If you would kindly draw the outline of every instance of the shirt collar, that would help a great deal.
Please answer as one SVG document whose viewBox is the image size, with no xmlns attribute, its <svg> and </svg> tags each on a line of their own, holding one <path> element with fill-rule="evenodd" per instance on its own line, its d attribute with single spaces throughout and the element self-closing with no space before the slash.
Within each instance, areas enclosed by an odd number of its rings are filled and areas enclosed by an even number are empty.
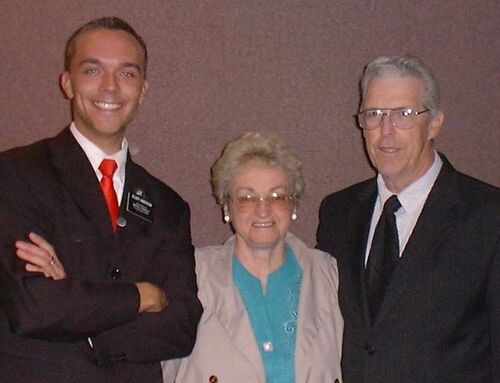
<svg viewBox="0 0 500 383">
<path fill-rule="evenodd" d="M 442 167 L 443 162 L 438 153 L 434 149 L 434 162 L 424 175 L 397 194 L 399 200 L 405 212 L 411 213 L 417 210 L 422 206 L 431 190 L 437 178 Z M 394 194 L 387 187 L 381 175 L 379 173 L 377 177 L 378 193 L 378 197 L 382 207 L 387 199 Z"/>
<path fill-rule="evenodd" d="M 127 158 L 128 148 L 128 142 L 126 138 L 123 139 L 121 149 L 117 152 L 111 155 L 106 153 L 81 133 L 78 130 L 74 122 L 70 126 L 70 130 L 74 137 L 85 153 L 93 168 L 96 175 L 102 175 L 99 169 L 98 169 L 103 159 L 111 159 L 115 160 L 117 164 L 118 176 L 123 183 L 125 176 L 125 166 Z"/>
</svg>

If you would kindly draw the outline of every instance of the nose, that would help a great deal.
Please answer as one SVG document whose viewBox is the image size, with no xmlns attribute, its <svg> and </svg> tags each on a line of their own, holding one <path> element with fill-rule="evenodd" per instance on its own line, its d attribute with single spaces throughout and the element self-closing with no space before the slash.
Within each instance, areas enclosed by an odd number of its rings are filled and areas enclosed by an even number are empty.
<svg viewBox="0 0 500 383">
<path fill-rule="evenodd" d="M 270 210 L 270 205 L 268 200 L 262 198 L 258 200 L 256 204 L 256 214 L 259 216 L 264 217 L 268 215 Z"/>
<path fill-rule="evenodd" d="M 101 87 L 101 89 L 106 91 L 111 92 L 115 91 L 117 87 L 118 86 L 117 81 L 113 73 L 105 73 L 102 78 Z"/>
<path fill-rule="evenodd" d="M 393 134 L 396 127 L 392 119 L 392 117 L 390 113 L 384 113 L 382 116 L 381 122 L 380 123 L 380 127 L 382 135 L 384 135 Z"/>
</svg>

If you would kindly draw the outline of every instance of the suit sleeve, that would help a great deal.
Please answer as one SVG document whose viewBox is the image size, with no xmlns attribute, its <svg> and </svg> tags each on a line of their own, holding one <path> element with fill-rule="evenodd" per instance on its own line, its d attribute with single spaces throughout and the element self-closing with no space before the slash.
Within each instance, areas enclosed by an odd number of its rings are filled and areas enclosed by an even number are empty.
<svg viewBox="0 0 500 383">
<path fill-rule="evenodd" d="M 25 271 L 25 263 L 16 257 L 14 244 L 16 240 L 25 238 L 30 231 L 35 231 L 44 236 L 50 242 L 54 243 L 55 239 L 51 236 L 51 216 L 43 207 L 45 197 L 41 190 L 24 180 L 21 173 L 2 158 L 0 162 L 0 270 L 1 306 L 5 313 L 12 331 L 20 335 L 53 341 L 77 341 L 123 324 L 136 318 L 139 305 L 139 295 L 135 285 L 128 283 L 94 282 L 85 280 L 71 279 L 56 281 L 44 277 L 39 274 Z M 113 310 L 108 310 L 112 302 Z"/>
<path fill-rule="evenodd" d="M 332 209 L 330 206 L 329 199 L 327 196 L 322 202 L 320 206 L 319 213 L 319 222 L 317 230 L 317 243 L 316 247 L 321 250 L 330 254 L 330 255 L 334 255 L 333 247 L 333 243 L 332 236 L 333 238 L 332 225 Z"/>
<path fill-rule="evenodd" d="M 116 361 L 139 362 L 151 362 L 183 357 L 190 354 L 194 346 L 198 322 L 202 312 L 201 304 L 197 297 L 197 290 L 194 255 L 194 249 L 191 243 L 189 209 L 186 204 L 179 227 L 178 240 L 169 239 L 165 241 L 157 257 L 159 263 L 154 266 L 164 270 L 167 275 L 161 286 L 168 300 L 168 306 L 162 311 L 158 313 L 146 313 L 141 315 L 133 321 L 101 333 L 92 339 L 94 347 L 94 359 L 99 364 L 112 363 Z"/>
<path fill-rule="evenodd" d="M 500 232 L 497 235 L 496 247 L 494 250 L 494 257 L 490 271 L 488 291 L 488 306 L 490 325 L 492 348 L 492 359 L 493 381 L 500 381 Z"/>
</svg>

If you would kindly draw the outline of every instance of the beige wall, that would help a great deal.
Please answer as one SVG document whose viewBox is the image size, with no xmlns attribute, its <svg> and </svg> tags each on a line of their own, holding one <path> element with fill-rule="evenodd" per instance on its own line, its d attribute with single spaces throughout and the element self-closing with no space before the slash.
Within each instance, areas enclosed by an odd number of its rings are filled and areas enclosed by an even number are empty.
<svg viewBox="0 0 500 383">
<path fill-rule="evenodd" d="M 136 160 L 178 191 L 191 204 L 193 236 L 196 245 L 222 242 L 229 232 L 211 195 L 209 184 L 209 169 L 225 142 L 248 130 L 274 130 L 289 140 L 302 157 L 309 186 L 293 230 L 310 244 L 314 244 L 318 207 L 322 196 L 373 175 L 362 150 L 361 138 L 352 118 L 358 106 L 357 80 L 365 63 L 376 56 L 409 52 L 418 55 L 430 64 L 441 83 L 446 124 L 436 144 L 460 170 L 500 187 L 499 28 L 499 1 L 403 1 L 293 0 L 241 1 L 232 0 L 124 1 L 0 0 L 0 55 L 2 64 L 0 94 L 0 150 L 24 144 L 58 132 L 70 121 L 69 108 L 58 88 L 58 76 L 62 68 L 64 41 L 75 28 L 93 18 L 105 15 L 117 15 L 129 21 L 147 41 L 150 52 L 149 78 L 151 89 L 137 119 L 129 131 L 132 152 Z"/>
</svg>

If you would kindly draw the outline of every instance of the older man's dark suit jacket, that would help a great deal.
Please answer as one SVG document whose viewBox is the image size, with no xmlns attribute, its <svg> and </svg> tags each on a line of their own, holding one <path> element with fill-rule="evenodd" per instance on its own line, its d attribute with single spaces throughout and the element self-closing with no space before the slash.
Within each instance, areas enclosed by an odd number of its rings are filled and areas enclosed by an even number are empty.
<svg viewBox="0 0 500 383">
<path fill-rule="evenodd" d="M 95 382 L 161 382 L 160 360 L 188 355 L 194 345 L 197 323 L 202 311 L 198 301 L 189 223 L 189 207 L 174 191 L 153 177 L 129 158 L 126 165 L 126 182 L 119 216 L 126 218 L 126 225 L 113 234 L 106 207 L 96 176 L 86 156 L 67 128 L 56 137 L 0 154 L 0 382 L 38 382 L 36 383 Z M 30 230 L 39 233 L 53 244 L 68 274 L 68 279 L 56 281 L 24 270 L 24 263 L 15 257 L 14 240 L 26 238 Z M 133 282 L 148 281 L 162 288 L 168 299 L 168 307 L 161 312 L 138 315 L 139 295 Z M 126 211 L 127 193 L 141 190 L 145 199 L 153 204 L 150 223 Z M 91 338 L 93 349 L 88 345 L 87 337 Z"/>
<path fill-rule="evenodd" d="M 334 255 L 338 262 L 340 277 L 340 303 L 345 322 L 342 363 L 344 383 L 491 383 L 500 381 L 500 194 L 499 189 L 458 173 L 443 156 L 444 164 L 428 198 L 389 285 L 377 318 L 371 327 L 368 313 L 364 280 L 364 258 L 368 230 L 377 192 L 376 180 L 372 179 L 326 197 L 321 205 L 317 247 Z"/>
</svg>

